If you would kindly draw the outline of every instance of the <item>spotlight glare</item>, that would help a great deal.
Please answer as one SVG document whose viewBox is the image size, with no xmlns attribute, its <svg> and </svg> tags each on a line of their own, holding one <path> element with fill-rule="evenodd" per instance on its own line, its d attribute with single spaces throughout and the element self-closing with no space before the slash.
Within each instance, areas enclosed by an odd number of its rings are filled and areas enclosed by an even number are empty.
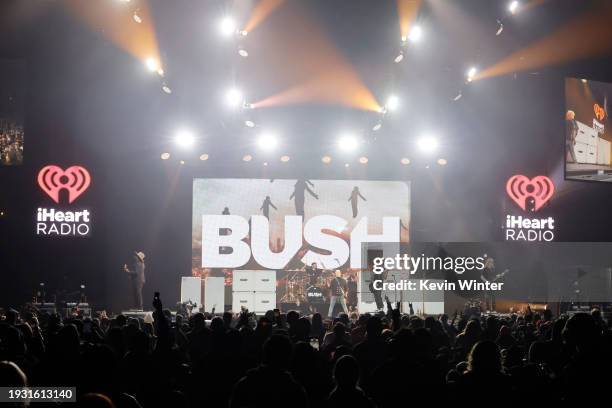
<svg viewBox="0 0 612 408">
<path fill-rule="evenodd" d="M 172 93 L 172 89 L 166 84 L 164 83 L 162 86 L 162 90 L 167 94 L 171 94 Z"/>
<path fill-rule="evenodd" d="M 201 154 L 199 158 L 201 161 L 205 161 L 208 160 L 209 156 L 208 154 L 204 153 L 205 154 Z"/>
<path fill-rule="evenodd" d="M 168 160 L 170 157 L 170 153 L 166 152 L 165 152 L 161 154 L 160 158 L 163 160 Z"/>
<path fill-rule="evenodd" d="M 195 141 L 195 137 L 193 133 L 189 130 L 185 129 L 181 129 L 175 133 L 174 140 L 177 145 L 182 148 L 188 148 L 194 145 Z"/>
<path fill-rule="evenodd" d="M 245 162 L 250 162 L 252 160 L 252 156 L 249 154 L 247 154 L 243 156 L 242 160 Z"/>
<path fill-rule="evenodd" d="M 137 23 L 139 24 L 142 23 L 142 19 L 140 15 L 139 16 L 138 11 L 135 11 L 133 14 L 133 20 Z"/>
<path fill-rule="evenodd" d="M 234 19 L 230 17 L 225 17 L 220 21 L 219 25 L 219 29 L 221 34 L 226 37 L 231 35 L 236 32 L 236 23 Z"/>
<path fill-rule="evenodd" d="M 346 152 L 352 152 L 356 150 L 359 144 L 357 138 L 351 135 L 345 135 L 339 138 L 337 143 L 339 150 Z"/>
<path fill-rule="evenodd" d="M 145 60 L 145 64 L 148 70 L 152 72 L 155 72 L 159 70 L 160 68 L 158 63 L 156 59 L 151 57 L 150 57 Z"/>
<path fill-rule="evenodd" d="M 359 163 L 363 164 L 367 164 L 369 161 L 370 160 L 366 157 L 364 156 L 359 158 Z"/>
<path fill-rule="evenodd" d="M 180 163 L 182 165 L 186 164 L 185 163 L 185 161 L 184 160 L 180 160 L 179 164 Z"/>
<path fill-rule="evenodd" d="M 324 164 L 330 164 L 332 160 L 332 158 L 331 157 L 326 155 L 327 156 L 323 156 L 321 160 Z"/>
<path fill-rule="evenodd" d="M 413 43 L 415 43 L 419 41 L 422 37 L 422 29 L 420 26 L 416 25 L 411 30 L 409 34 L 408 39 Z"/>
<path fill-rule="evenodd" d="M 400 161 L 402 165 L 409 165 L 410 163 L 410 159 L 406 158 L 402 158 Z"/>
<path fill-rule="evenodd" d="M 278 138 L 274 135 L 269 133 L 265 133 L 261 135 L 260 135 L 257 141 L 257 144 L 260 149 L 266 151 L 271 151 L 275 150 L 278 145 Z"/>
<path fill-rule="evenodd" d="M 437 160 L 437 164 L 441 166 L 445 166 L 448 163 L 446 159 L 442 158 L 441 158 Z"/>
<path fill-rule="evenodd" d="M 394 111 L 398 109 L 399 105 L 399 99 L 396 95 L 392 95 L 387 99 L 386 106 L 385 104 L 386 109 L 390 111 Z"/>
<path fill-rule="evenodd" d="M 394 61 L 395 63 L 399 63 L 404 59 L 404 55 L 403 52 L 399 51 L 401 52 L 395 57 Z"/>
<path fill-rule="evenodd" d="M 290 156 L 286 155 L 282 155 L 284 156 L 281 156 L 280 161 L 284 163 L 289 162 L 290 160 Z"/>
<path fill-rule="evenodd" d="M 589 81 L 586 79 L 582 79 L 580 80 L 584 83 L 587 83 Z"/>
<path fill-rule="evenodd" d="M 239 33 L 241 36 L 246 37 L 248 35 L 248 31 L 246 30 L 240 30 Z"/>
<path fill-rule="evenodd" d="M 417 142 L 418 147 L 421 151 L 425 153 L 429 153 L 433 152 L 438 148 L 439 144 L 438 139 L 432 136 L 422 136 Z"/>
<path fill-rule="evenodd" d="M 249 54 L 247 50 L 243 49 L 239 49 L 238 53 L 241 57 L 246 58 L 250 55 Z"/>
<path fill-rule="evenodd" d="M 382 123 L 378 122 L 380 123 L 375 124 L 373 128 L 372 129 L 373 131 L 377 131 L 381 129 L 382 127 Z"/>
<path fill-rule="evenodd" d="M 467 80 L 468 82 L 472 82 L 478 72 L 477 68 L 476 67 L 472 67 L 468 70 L 467 75 Z"/>
<path fill-rule="evenodd" d="M 509 5 L 508 8 L 511 14 L 516 14 L 519 8 L 520 2 L 515 0 L 516 1 L 512 1 Z"/>
<path fill-rule="evenodd" d="M 251 120 L 245 120 L 245 126 L 250 127 L 248 128 L 253 128 L 255 127 L 255 123 Z"/>
<path fill-rule="evenodd" d="M 229 107 L 236 108 L 238 107 L 242 104 L 244 99 L 242 94 L 240 90 L 233 88 L 227 92 L 226 97 L 226 101 Z"/>
</svg>

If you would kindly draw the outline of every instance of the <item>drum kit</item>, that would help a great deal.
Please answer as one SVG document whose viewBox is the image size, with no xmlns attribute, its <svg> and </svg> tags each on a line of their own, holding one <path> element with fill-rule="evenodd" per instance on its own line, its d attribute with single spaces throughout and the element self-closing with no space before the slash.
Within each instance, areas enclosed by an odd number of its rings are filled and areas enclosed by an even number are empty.
<svg viewBox="0 0 612 408">
<path fill-rule="evenodd" d="M 286 291 L 280 302 L 283 303 L 294 303 L 298 305 L 305 303 L 319 304 L 325 302 L 326 294 L 326 290 L 334 276 L 333 272 L 328 270 L 321 270 L 321 273 L 315 276 L 302 269 L 303 270 L 291 270 L 287 271 Z"/>
</svg>

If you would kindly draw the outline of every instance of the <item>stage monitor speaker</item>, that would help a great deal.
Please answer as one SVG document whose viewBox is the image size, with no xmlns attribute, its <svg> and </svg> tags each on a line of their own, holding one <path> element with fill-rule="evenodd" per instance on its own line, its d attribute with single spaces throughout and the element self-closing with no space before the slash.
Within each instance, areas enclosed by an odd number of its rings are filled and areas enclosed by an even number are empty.
<svg viewBox="0 0 612 408">
<path fill-rule="evenodd" d="M 201 277 L 182 277 L 181 284 L 181 291 L 180 302 L 185 303 L 189 301 L 196 304 L 199 307 L 202 303 L 201 295 L 202 291 L 201 286 Z"/>
<path fill-rule="evenodd" d="M 216 312 L 223 312 L 225 303 L 225 286 L 224 288 L 225 281 L 225 277 L 208 277 L 205 279 L 204 302 L 204 312 L 211 312 L 214 308 Z"/>
</svg>

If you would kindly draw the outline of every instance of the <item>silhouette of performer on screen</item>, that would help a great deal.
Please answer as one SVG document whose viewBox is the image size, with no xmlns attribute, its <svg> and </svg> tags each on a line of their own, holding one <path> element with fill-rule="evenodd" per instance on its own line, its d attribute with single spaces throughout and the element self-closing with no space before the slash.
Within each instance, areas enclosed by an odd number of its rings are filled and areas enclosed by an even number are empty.
<svg viewBox="0 0 612 408">
<path fill-rule="evenodd" d="M 319 196 L 311 190 L 308 186 L 314 187 L 314 184 L 308 180 L 301 179 L 296 181 L 296 183 L 294 187 L 294 191 L 291 195 L 289 199 L 294 199 L 295 205 L 296 215 L 304 216 L 304 212 L 305 194 L 306 191 L 313 197 L 318 200 Z"/>
<path fill-rule="evenodd" d="M 358 186 L 354 186 L 354 187 L 348 200 L 349 201 L 351 202 L 353 218 L 356 218 L 358 214 L 358 202 L 359 198 L 364 199 L 362 200 L 367 201 L 366 199 L 361 193 Z"/>
<path fill-rule="evenodd" d="M 264 216 L 269 219 L 269 215 L 270 207 L 274 208 L 275 210 L 279 210 L 278 209 L 271 201 L 270 196 L 266 196 L 266 197 L 260 209 L 262 210 Z"/>
</svg>

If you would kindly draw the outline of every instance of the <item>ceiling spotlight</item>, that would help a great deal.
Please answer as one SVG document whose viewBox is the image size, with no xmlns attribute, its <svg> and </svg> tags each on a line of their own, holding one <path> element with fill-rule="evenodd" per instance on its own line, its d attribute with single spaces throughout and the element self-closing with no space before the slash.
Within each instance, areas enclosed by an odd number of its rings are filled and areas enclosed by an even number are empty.
<svg viewBox="0 0 612 408">
<path fill-rule="evenodd" d="M 252 160 L 252 156 L 248 154 L 247 154 L 243 156 L 242 160 L 245 162 L 250 162 Z"/>
<path fill-rule="evenodd" d="M 186 164 L 185 163 L 185 161 L 184 160 L 180 160 L 179 164 L 180 163 L 182 165 Z"/>
<path fill-rule="evenodd" d="M 401 42 L 404 43 L 407 41 L 407 37 L 406 35 L 402 35 L 401 38 Z"/>
<path fill-rule="evenodd" d="M 468 70 L 467 75 L 467 80 L 468 82 L 472 82 L 478 72 L 477 68 L 476 67 L 472 67 Z"/>
<path fill-rule="evenodd" d="M 332 160 L 333 159 L 329 156 L 323 156 L 321 160 L 324 164 L 330 164 Z"/>
<path fill-rule="evenodd" d="M 363 164 L 367 164 L 369 160 L 367 157 L 364 156 L 359 158 L 359 163 Z"/>
<path fill-rule="evenodd" d="M 283 155 L 282 157 L 281 155 L 280 161 L 284 163 L 285 163 L 290 161 L 290 157 L 287 155 Z"/>
<path fill-rule="evenodd" d="M 135 22 L 139 24 L 142 23 L 142 19 L 140 15 L 138 10 L 136 10 L 133 14 L 133 16 L 132 17 Z"/>
<path fill-rule="evenodd" d="M 588 81 L 588 80 L 583 78 L 583 79 L 580 80 L 584 83 L 587 83 Z"/>
<path fill-rule="evenodd" d="M 171 88 L 166 84 L 164 83 L 162 86 L 162 90 L 167 94 L 171 94 L 172 92 Z"/>
<path fill-rule="evenodd" d="M 397 96 L 393 95 L 391 95 L 387 100 L 386 104 L 385 106 L 387 110 L 392 111 L 396 111 L 399 106 L 399 99 Z"/>
<path fill-rule="evenodd" d="M 249 54 L 248 51 L 242 48 L 238 50 L 238 53 L 241 57 L 246 58 L 250 55 Z"/>
<path fill-rule="evenodd" d="M 257 141 L 257 144 L 259 148 L 265 151 L 270 151 L 275 150 L 278 145 L 278 138 L 274 135 L 269 133 L 265 133 L 261 135 L 260 135 Z"/>
<path fill-rule="evenodd" d="M 339 138 L 337 143 L 338 147 L 341 151 L 347 152 L 351 152 L 356 150 L 359 144 L 357 138 L 351 135 L 344 135 Z"/>
<path fill-rule="evenodd" d="M 517 13 L 520 5 L 519 1 L 515 1 L 517 0 L 513 1 L 509 4 L 508 9 L 510 12 L 513 15 Z"/>
<path fill-rule="evenodd" d="M 441 158 L 437 160 L 438 165 L 443 166 L 445 166 L 447 164 L 447 160 L 443 158 Z"/>
<path fill-rule="evenodd" d="M 461 94 L 463 93 L 460 93 L 452 99 L 455 101 L 457 101 L 461 99 L 463 95 Z"/>
<path fill-rule="evenodd" d="M 156 59 L 151 57 L 150 57 L 145 60 L 145 64 L 148 70 L 152 72 L 155 72 L 159 70 L 161 68 L 160 67 Z"/>
<path fill-rule="evenodd" d="M 219 25 L 219 29 L 221 34 L 226 37 L 231 35 L 235 33 L 237 29 L 236 27 L 237 27 L 236 23 L 234 19 L 230 17 L 225 17 L 220 21 Z"/>
<path fill-rule="evenodd" d="M 267 166 L 266 167 L 268 166 L 268 162 L 263 162 L 263 166 Z"/>
<path fill-rule="evenodd" d="M 208 154 L 204 153 L 205 154 L 201 154 L 199 158 L 201 161 L 205 161 L 208 160 L 209 156 Z"/>
<path fill-rule="evenodd" d="M 170 153 L 166 152 L 165 152 L 161 154 L 160 158 L 163 160 L 168 160 L 170 157 Z"/>
<path fill-rule="evenodd" d="M 239 33 L 241 36 L 246 37 L 248 35 L 248 31 L 246 30 L 240 30 Z"/>
<path fill-rule="evenodd" d="M 245 120 L 245 126 L 250 127 L 248 128 L 253 128 L 255 127 L 255 123 L 251 120 Z"/>
<path fill-rule="evenodd" d="M 399 63 L 404 59 L 404 55 L 403 51 L 399 51 L 401 52 L 395 57 L 394 61 L 395 63 Z"/>
<path fill-rule="evenodd" d="M 401 164 L 405 165 L 409 165 L 410 163 L 410 159 L 407 158 L 403 158 L 400 160 Z"/>
<path fill-rule="evenodd" d="M 227 92 L 226 97 L 226 101 L 229 107 L 236 108 L 243 104 L 244 99 L 242 94 L 240 90 L 233 88 Z"/>
<path fill-rule="evenodd" d="M 192 131 L 185 129 L 181 129 L 175 133 L 174 141 L 179 147 L 184 148 L 188 148 L 194 145 L 195 141 L 195 136 Z"/>
<path fill-rule="evenodd" d="M 422 37 L 422 29 L 420 26 L 416 25 L 411 30 L 408 36 L 408 38 L 411 42 L 415 43 L 419 41 Z"/>
<path fill-rule="evenodd" d="M 425 153 L 430 153 L 434 151 L 438 148 L 439 144 L 438 139 L 432 136 L 423 136 L 417 141 L 417 145 L 420 150 Z"/>
<path fill-rule="evenodd" d="M 497 36 L 501 35 L 504 29 L 504 27 L 503 23 L 499 20 L 497 20 L 498 24 L 498 29 L 496 33 L 496 37 Z"/>
<path fill-rule="evenodd" d="M 376 123 L 372 129 L 373 131 L 377 131 L 381 129 L 382 128 L 382 124 L 383 123 L 379 122 L 377 124 Z"/>
<path fill-rule="evenodd" d="M 165 73 L 165 71 L 161 68 L 160 67 L 157 71 L 158 75 L 161 77 L 163 77 Z"/>
<path fill-rule="evenodd" d="M 344 167 L 345 165 L 345 168 L 347 168 L 351 165 L 349 163 L 345 163 Z"/>
</svg>

